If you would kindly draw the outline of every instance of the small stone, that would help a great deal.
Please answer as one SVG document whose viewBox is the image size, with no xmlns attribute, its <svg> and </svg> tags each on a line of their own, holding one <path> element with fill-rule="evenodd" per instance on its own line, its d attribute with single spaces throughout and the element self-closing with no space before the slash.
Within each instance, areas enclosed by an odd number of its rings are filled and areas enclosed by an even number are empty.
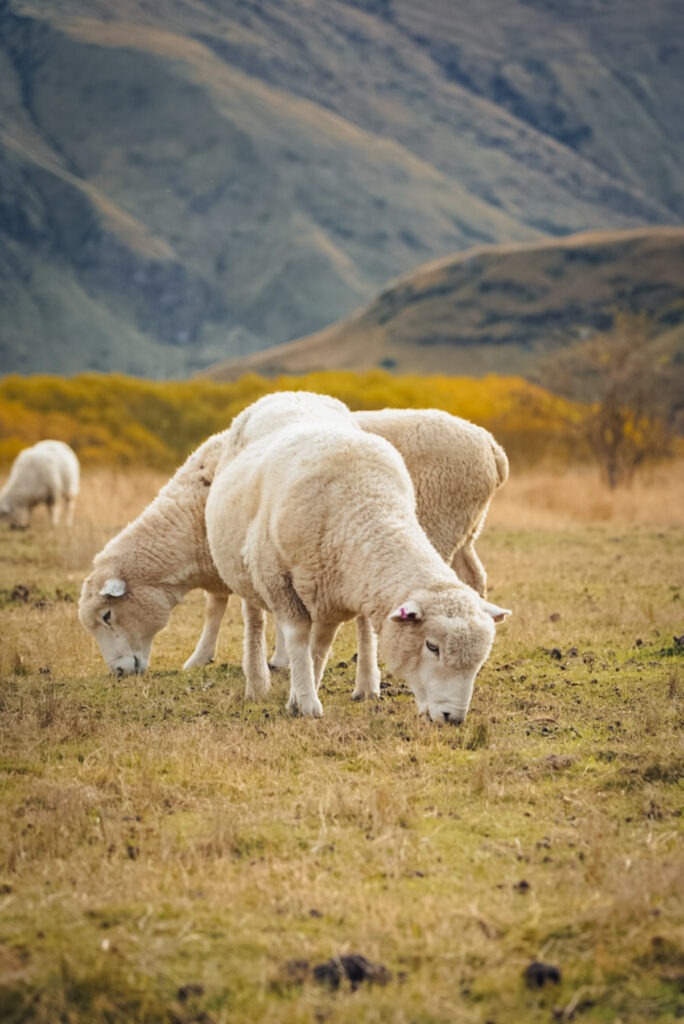
<svg viewBox="0 0 684 1024">
<path fill-rule="evenodd" d="M 528 965 L 523 974 L 526 984 L 531 988 L 541 988 L 548 983 L 559 984 L 561 980 L 561 973 L 559 968 L 539 961 L 534 961 Z"/>
</svg>

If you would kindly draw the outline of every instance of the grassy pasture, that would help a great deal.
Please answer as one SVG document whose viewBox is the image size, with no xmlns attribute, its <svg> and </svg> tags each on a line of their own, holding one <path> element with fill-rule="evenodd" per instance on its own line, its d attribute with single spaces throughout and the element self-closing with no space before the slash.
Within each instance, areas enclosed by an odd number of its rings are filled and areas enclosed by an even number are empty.
<svg viewBox="0 0 684 1024">
<path fill-rule="evenodd" d="M 588 473 L 516 475 L 497 498 L 478 548 L 489 571 L 492 599 L 515 609 L 479 678 L 469 718 L 461 728 L 439 728 L 420 721 L 412 697 L 400 681 L 386 677 L 381 702 L 352 704 L 354 636 L 348 625 L 339 634 L 323 685 L 323 720 L 291 720 L 284 711 L 287 685 L 280 677 L 265 702 L 249 706 L 242 698 L 239 606 L 231 606 L 216 665 L 184 674 L 179 668 L 200 633 L 202 595 L 191 594 L 155 643 L 151 673 L 142 678 L 112 679 L 76 616 L 77 593 L 96 550 L 152 497 L 164 479 L 147 472 L 87 471 L 75 531 L 53 531 L 40 513 L 29 533 L 0 532 L 0 1020 L 51 1023 L 389 1022 L 399 1024 L 675 1021 L 684 1014 L 684 858 L 682 849 L 684 676 L 677 637 L 684 632 L 684 475 L 664 469 L 628 492 L 609 493 Z M 312 968 L 345 953 L 360 953 L 392 972 L 387 983 L 331 986 L 315 979 Z M 532 988 L 522 974 L 535 959 L 560 968 L 560 982 Z"/>
</svg>

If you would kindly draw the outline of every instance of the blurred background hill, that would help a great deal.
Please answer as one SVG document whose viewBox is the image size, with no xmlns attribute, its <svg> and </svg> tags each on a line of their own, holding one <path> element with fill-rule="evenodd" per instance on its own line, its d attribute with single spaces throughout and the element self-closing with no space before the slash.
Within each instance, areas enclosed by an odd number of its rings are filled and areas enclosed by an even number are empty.
<svg viewBox="0 0 684 1024">
<path fill-rule="evenodd" d="M 684 8 L 679 0 L 596 2 L 589 0 L 325 0 L 225 0 L 91 0 L 0 0 L 0 367 L 2 373 L 112 371 L 157 378 L 181 378 L 215 365 L 243 358 L 323 329 L 367 306 L 359 323 L 370 332 L 356 365 L 450 373 L 529 372 L 540 347 L 603 325 L 614 307 L 648 312 L 669 346 L 682 330 L 682 235 L 659 228 L 684 221 Z M 549 240 L 584 231 L 600 232 L 592 239 Z"/>
</svg>

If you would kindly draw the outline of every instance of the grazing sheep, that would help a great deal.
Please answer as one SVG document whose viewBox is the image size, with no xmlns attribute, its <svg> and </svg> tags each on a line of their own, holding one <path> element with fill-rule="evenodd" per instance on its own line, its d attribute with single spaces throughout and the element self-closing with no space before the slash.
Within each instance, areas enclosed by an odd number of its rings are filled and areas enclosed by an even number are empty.
<svg viewBox="0 0 684 1024">
<path fill-rule="evenodd" d="M 172 606 L 196 586 L 206 591 L 206 619 L 199 643 L 183 667 L 192 668 L 212 662 L 229 592 L 218 576 L 209 553 L 204 521 L 204 504 L 228 430 L 210 437 L 188 458 L 142 516 L 113 539 L 95 560 L 93 572 L 84 585 L 81 600 L 81 621 L 100 643 L 105 660 L 117 671 L 141 671 L 147 663 L 153 635 L 167 623 Z M 402 454 L 412 476 L 416 490 L 418 518 L 432 543 L 463 579 L 485 596 L 485 573 L 473 547 L 492 495 L 507 476 L 507 457 L 487 431 L 464 420 L 435 410 L 387 410 L 351 414 L 363 429 L 386 436 Z M 358 652 L 354 698 L 378 695 L 380 685 L 375 634 L 366 619 L 357 619 Z M 237 417 L 232 428 L 233 445 L 255 440 L 259 424 L 253 404 L 249 416 Z M 146 532 L 158 534 L 170 517 L 174 521 L 172 546 L 157 544 L 146 554 Z M 287 651 L 280 631 L 271 661 L 272 667 L 288 668 Z M 157 608 L 153 621 L 146 625 L 143 598 Z M 298 409 L 297 393 L 292 393 L 279 415 Z M 329 397 L 325 408 L 347 410 L 342 404 Z M 263 428 L 269 430 L 275 426 L 272 408 Z M 167 577 L 173 577 L 173 601 L 168 600 Z M 146 657 L 140 655 L 144 634 Z M 126 552 L 136 547 L 134 559 Z M 105 651 L 118 651 L 110 659 Z M 197 568 L 209 566 L 205 575 Z"/>
<path fill-rule="evenodd" d="M 229 430 L 212 436 L 191 454 L 144 512 L 112 539 L 94 559 L 93 570 L 82 585 L 78 615 L 82 624 L 95 638 L 109 668 L 120 675 L 146 671 L 154 637 L 167 624 L 172 610 L 191 589 L 202 588 L 207 593 L 204 629 L 195 650 L 183 666 L 188 669 L 210 663 L 213 659 L 221 622 L 230 593 L 215 569 L 207 543 L 204 514 L 206 499 L 219 456 L 224 449 Z M 234 422 L 231 435 L 235 443 L 243 444 L 256 438 L 260 429 L 259 417 L 253 414 L 248 425 L 249 434 L 241 436 L 239 415 Z M 287 393 L 282 405 L 284 416 L 288 407 L 299 409 L 298 393 Z M 343 404 L 334 399 L 321 396 L 321 406 L 348 411 Z M 274 423 L 269 416 L 269 430 Z"/>
<path fill-rule="evenodd" d="M 352 416 L 364 430 L 385 438 L 400 452 L 415 486 L 417 519 L 427 536 L 443 559 L 452 565 L 458 576 L 485 598 L 487 590 L 486 572 L 475 550 L 475 542 L 482 529 L 490 502 L 495 492 L 508 479 L 509 465 L 504 450 L 487 430 L 468 421 L 439 410 L 386 410 L 357 412 Z M 377 641 L 370 624 L 360 616 L 357 620 L 357 659 L 355 699 L 377 696 L 380 691 L 380 675 L 377 663 Z M 277 631 L 277 641 L 271 664 L 277 668 L 287 668 L 287 655 L 282 635 Z"/>
<path fill-rule="evenodd" d="M 259 696 L 271 685 L 262 639 L 261 619 L 265 610 L 273 612 L 285 639 L 291 672 L 289 707 L 311 717 L 323 714 L 317 690 L 338 624 L 361 614 L 378 634 L 384 658 L 391 670 L 404 677 L 414 693 L 420 711 L 435 721 L 461 722 L 467 713 L 476 674 L 490 653 L 494 637 L 494 623 L 509 613 L 484 600 L 447 565 L 427 538 L 416 516 L 414 486 L 401 456 L 387 440 L 363 431 L 346 410 L 322 409 L 320 396 L 299 393 L 300 408 L 289 425 L 280 416 L 282 397 L 277 394 L 264 397 L 254 407 L 260 425 L 259 438 L 240 450 L 229 433 L 206 504 L 207 535 L 213 560 L 228 588 L 243 599 L 247 628 L 244 663 L 248 696 Z M 250 408 L 235 423 L 241 437 L 248 433 Z M 277 426 L 273 433 L 266 433 L 270 408 Z"/>
<path fill-rule="evenodd" d="M 0 517 L 7 517 L 13 527 L 24 528 L 29 527 L 32 509 L 43 502 L 48 508 L 53 527 L 58 524 L 63 506 L 65 510 L 65 524 L 70 527 L 73 523 L 76 501 L 79 493 L 80 475 L 79 461 L 74 451 L 64 442 L 57 440 L 43 440 L 20 452 L 12 465 L 8 479 L 0 494 Z"/>
<path fill-rule="evenodd" d="M 186 669 L 212 661 L 220 624 L 230 593 L 216 571 L 207 544 L 204 515 L 206 498 L 226 432 L 211 436 L 188 458 L 145 510 L 106 545 L 94 560 L 92 571 L 83 584 L 79 604 L 80 622 L 95 637 L 108 667 L 119 675 L 146 670 L 154 637 L 167 623 L 173 607 L 193 588 L 206 590 L 206 612 L 204 628 L 196 649 L 185 664 Z"/>
</svg>

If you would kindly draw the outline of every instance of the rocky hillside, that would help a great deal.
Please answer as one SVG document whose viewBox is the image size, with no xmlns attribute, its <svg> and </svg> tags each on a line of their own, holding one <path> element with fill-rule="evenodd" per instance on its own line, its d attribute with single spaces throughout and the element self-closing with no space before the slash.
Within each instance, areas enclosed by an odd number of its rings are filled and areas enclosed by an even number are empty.
<svg viewBox="0 0 684 1024">
<path fill-rule="evenodd" d="M 519 374 L 534 379 L 539 358 L 553 347 L 610 327 L 616 310 L 647 315 L 659 351 L 684 364 L 684 228 L 665 228 L 611 233 L 590 233 L 542 243 L 474 248 L 462 254 L 424 266 L 394 283 L 362 312 L 313 335 L 246 358 L 228 361 L 206 373 L 217 380 L 234 379 L 248 371 L 268 375 L 304 373 L 319 369 L 366 369 L 382 367 L 404 373 L 482 376 L 489 372 Z"/>
<path fill-rule="evenodd" d="M 156 377 L 183 376 L 222 359 L 248 354 L 322 328 L 367 303 L 390 280 L 424 263 L 479 244 L 528 242 L 583 230 L 681 223 L 684 216 L 684 108 L 683 8 L 679 0 L 623 0 L 606 6 L 588 0 L 327 0 L 323 5 L 304 0 L 158 0 L 153 4 L 122 0 L 0 0 L 0 372 L 115 370 Z"/>
</svg>

